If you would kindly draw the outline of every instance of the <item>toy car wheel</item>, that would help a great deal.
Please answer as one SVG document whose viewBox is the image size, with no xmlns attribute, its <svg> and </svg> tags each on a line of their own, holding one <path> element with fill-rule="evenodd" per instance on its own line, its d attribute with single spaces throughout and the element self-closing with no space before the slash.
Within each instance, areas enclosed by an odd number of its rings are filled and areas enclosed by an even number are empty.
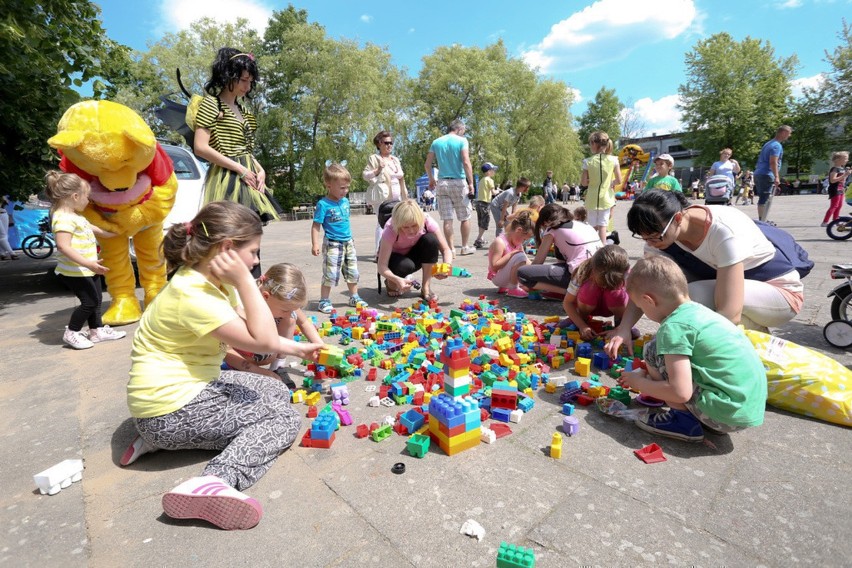
<svg viewBox="0 0 852 568">
<path fill-rule="evenodd" d="M 826 227 L 826 231 L 829 237 L 835 240 L 846 240 L 852 238 L 852 217 L 840 217 L 833 221 Z"/>
<path fill-rule="evenodd" d="M 852 324 L 848 321 L 836 320 L 828 323 L 824 328 L 823 333 L 824 337 L 828 343 L 835 347 L 843 349 L 848 348 L 852 345 Z"/>
</svg>

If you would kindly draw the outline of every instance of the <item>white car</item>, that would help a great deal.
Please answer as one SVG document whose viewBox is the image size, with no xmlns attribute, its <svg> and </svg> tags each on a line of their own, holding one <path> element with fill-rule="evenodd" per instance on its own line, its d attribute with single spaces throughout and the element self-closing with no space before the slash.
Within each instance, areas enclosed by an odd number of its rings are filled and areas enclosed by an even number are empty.
<svg viewBox="0 0 852 568">
<path fill-rule="evenodd" d="M 182 147 L 161 143 L 162 147 L 172 161 L 178 182 L 178 188 L 173 206 L 170 212 L 164 220 L 164 231 L 174 224 L 190 221 L 195 217 L 202 204 L 203 194 L 203 182 L 206 174 L 207 166 L 198 160 L 190 150 Z"/>
</svg>

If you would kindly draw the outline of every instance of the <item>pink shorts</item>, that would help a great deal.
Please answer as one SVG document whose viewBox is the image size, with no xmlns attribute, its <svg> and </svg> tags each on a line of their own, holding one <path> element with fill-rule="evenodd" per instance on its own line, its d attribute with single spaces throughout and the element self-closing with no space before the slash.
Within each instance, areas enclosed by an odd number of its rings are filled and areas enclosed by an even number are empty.
<svg viewBox="0 0 852 568">
<path fill-rule="evenodd" d="M 629 299 L 625 288 L 621 287 L 614 290 L 607 290 L 599 287 L 592 279 L 588 279 L 580 287 L 578 291 L 577 298 L 578 303 L 588 305 L 595 306 L 591 314 L 594 316 L 613 316 L 612 308 L 626 307 Z"/>
</svg>

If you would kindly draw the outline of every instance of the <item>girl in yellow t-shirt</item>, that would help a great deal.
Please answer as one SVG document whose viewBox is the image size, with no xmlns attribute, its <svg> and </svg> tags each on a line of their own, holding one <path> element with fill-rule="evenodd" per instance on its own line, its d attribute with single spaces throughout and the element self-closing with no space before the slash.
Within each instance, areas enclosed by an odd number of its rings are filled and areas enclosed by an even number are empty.
<svg viewBox="0 0 852 568">
<path fill-rule="evenodd" d="M 128 406 L 139 434 L 120 459 L 121 465 L 130 465 L 141 455 L 155 450 L 204 449 L 221 451 L 205 468 L 202 477 L 191 478 L 162 497 L 164 512 L 172 518 L 200 518 L 224 529 L 248 529 L 259 523 L 262 513 L 260 503 L 240 492 L 260 479 L 297 436 L 301 421 L 299 413 L 290 406 L 290 392 L 282 382 L 256 373 L 221 369 L 226 347 L 252 352 L 284 353 L 315 361 L 321 343 L 299 343 L 279 336 L 273 316 L 249 270 L 257 264 L 262 230 L 261 218 L 247 207 L 225 200 L 205 205 L 191 222 L 173 225 L 164 238 L 163 251 L 172 278 L 151 304 L 147 306 L 133 340 L 130 376 L 127 388 Z"/>
<path fill-rule="evenodd" d="M 107 238 L 116 236 L 91 224 L 79 213 L 88 205 L 90 189 L 89 183 L 74 174 L 52 171 L 46 175 L 47 193 L 52 202 L 51 215 L 51 227 L 56 239 L 58 253 L 55 271 L 59 278 L 75 295 L 82 302 L 73 312 L 63 335 L 63 342 L 76 350 L 92 348 L 95 343 L 124 338 L 127 332 L 113 330 L 102 322 L 101 315 L 102 292 L 100 276 L 110 270 L 100 263 L 95 236 Z M 86 322 L 89 328 L 87 333 L 81 329 Z"/>
</svg>

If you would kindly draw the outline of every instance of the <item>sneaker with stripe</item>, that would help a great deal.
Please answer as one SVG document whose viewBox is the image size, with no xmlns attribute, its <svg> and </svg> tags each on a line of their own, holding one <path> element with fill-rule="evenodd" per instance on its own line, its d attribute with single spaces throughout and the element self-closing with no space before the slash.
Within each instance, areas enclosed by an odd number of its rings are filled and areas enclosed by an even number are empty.
<svg viewBox="0 0 852 568">
<path fill-rule="evenodd" d="M 203 476 L 189 479 L 176 487 L 162 498 L 163 510 L 167 516 L 178 519 L 202 519 L 224 530 L 242 530 L 252 528 L 260 522 L 262 515 L 262 507 L 258 501 L 238 491 L 216 476 Z"/>
</svg>

